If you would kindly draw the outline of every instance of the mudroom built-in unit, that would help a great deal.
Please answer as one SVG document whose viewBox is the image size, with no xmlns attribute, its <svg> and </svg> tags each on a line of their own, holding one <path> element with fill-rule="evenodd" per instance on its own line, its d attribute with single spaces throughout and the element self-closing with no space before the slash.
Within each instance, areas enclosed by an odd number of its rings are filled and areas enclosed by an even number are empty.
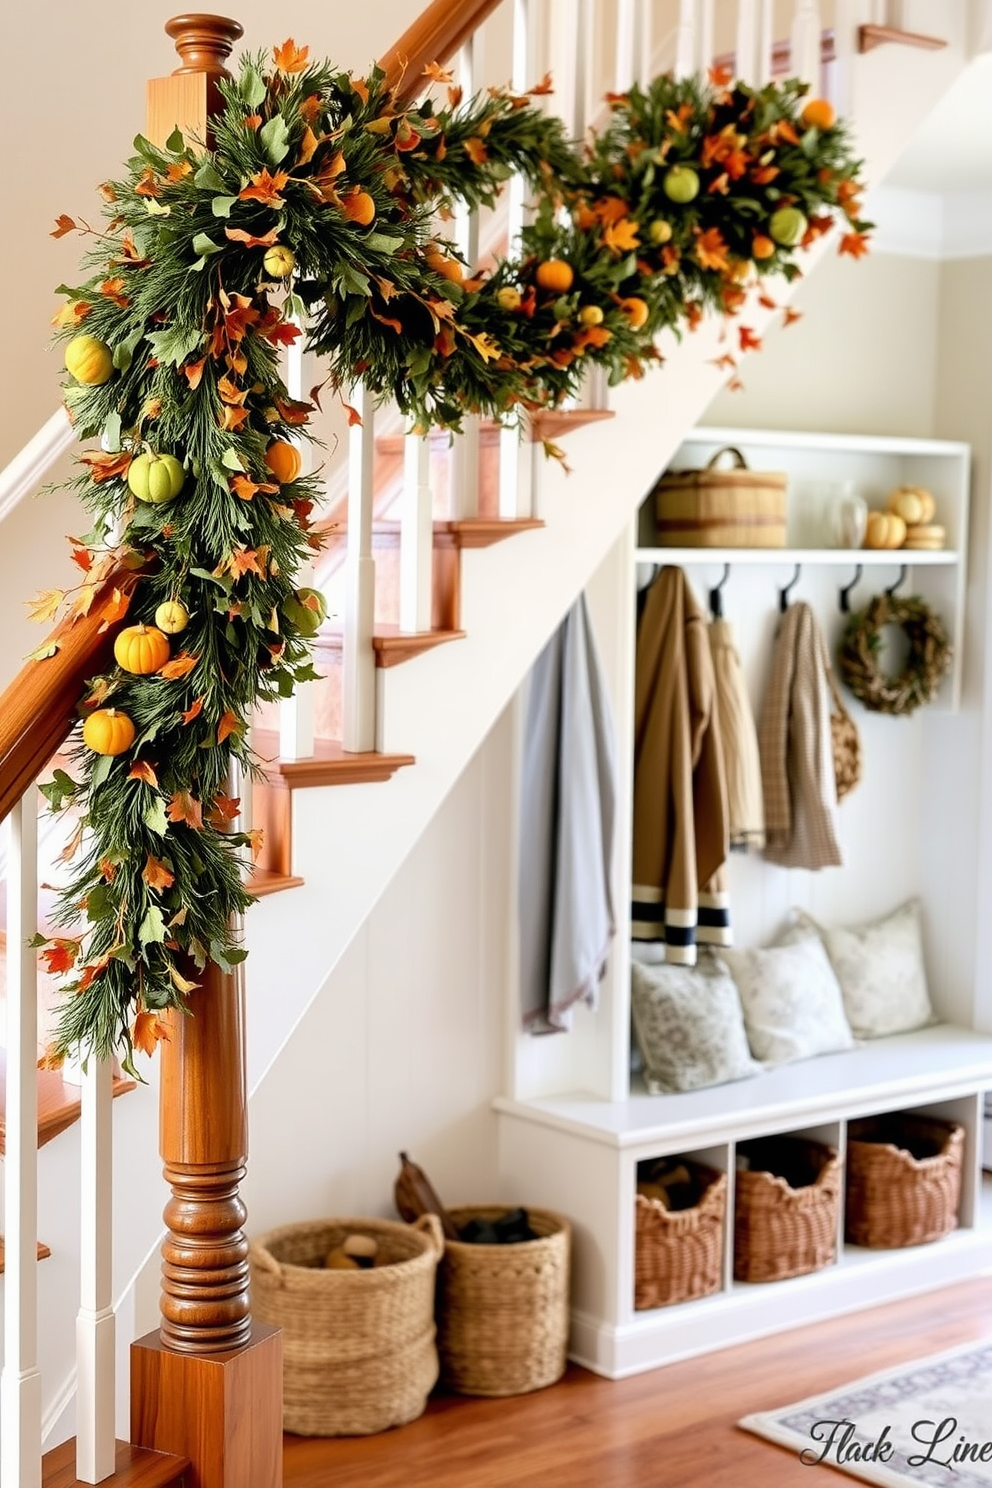
<svg viewBox="0 0 992 1488">
<path fill-rule="evenodd" d="M 699 427 L 683 443 L 668 468 L 698 471 L 728 447 L 723 464 L 786 474 L 787 523 L 781 548 L 659 546 L 654 493 L 646 495 L 638 523 L 619 540 L 585 590 L 614 705 L 620 759 L 615 904 L 618 931 L 595 1009 L 577 1007 L 570 1031 L 538 1038 L 522 1032 L 516 1005 L 509 1007 L 506 1093 L 496 1100 L 501 1183 L 515 1202 L 549 1206 L 570 1217 L 574 1230 L 571 1353 L 576 1360 L 612 1378 L 973 1275 L 992 1268 L 992 1176 L 982 1171 L 983 1110 L 992 1082 L 992 979 L 983 963 L 982 893 L 989 872 L 982 841 L 982 687 L 972 697 L 963 685 L 966 652 L 983 641 L 967 629 L 970 460 L 968 445 L 934 440 Z M 846 945 L 871 1000 L 879 945 L 912 922 L 922 946 L 924 1012 L 906 1032 L 859 1028 L 833 1052 L 756 1062 L 744 1076 L 701 1088 L 652 1095 L 631 1017 L 631 875 L 634 683 L 637 595 L 671 565 L 681 568 L 701 610 L 731 622 L 751 708 L 758 717 L 785 608 L 800 600 L 810 607 L 823 633 L 843 704 L 858 731 L 860 779 L 835 809 L 840 865 L 812 869 L 772 863 L 759 850 L 729 854 L 725 877 L 736 966 L 748 952 L 787 943 L 789 925 L 816 926 L 833 958 Z M 849 1158 L 867 1123 L 886 1119 L 960 1126 L 960 1188 L 943 1237 L 924 1244 L 853 1245 L 843 1173 L 826 1263 L 779 1281 L 740 1281 L 738 1193 L 754 1142 L 789 1136 Z M 941 623 L 951 658 L 933 699 L 905 714 L 869 711 L 844 687 L 837 653 L 849 618 L 886 591 L 920 598 Z M 716 1261 L 707 1294 L 656 1306 L 636 1305 L 638 1185 L 663 1158 L 678 1176 L 697 1169 L 720 1181 L 720 1207 L 713 1228 Z M 860 547 L 866 509 L 883 510 L 896 487 L 927 491 L 935 498 L 915 547 Z M 903 635 L 886 629 L 873 656 L 887 677 L 904 667 Z"/>
</svg>

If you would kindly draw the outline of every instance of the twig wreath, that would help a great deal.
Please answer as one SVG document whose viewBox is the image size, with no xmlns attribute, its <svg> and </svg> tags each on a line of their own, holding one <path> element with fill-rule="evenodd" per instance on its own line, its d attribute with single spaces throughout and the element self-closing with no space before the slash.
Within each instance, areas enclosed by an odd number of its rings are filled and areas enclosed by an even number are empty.
<svg viewBox="0 0 992 1488">
<path fill-rule="evenodd" d="M 863 609 L 851 615 L 844 632 L 839 659 L 841 675 L 851 692 L 871 711 L 894 715 L 905 715 L 933 700 L 952 660 L 952 650 L 943 623 L 920 597 L 901 597 L 884 593 L 872 598 Z M 900 627 L 907 637 L 908 651 L 905 666 L 898 676 L 888 676 L 879 665 L 883 630 L 892 625 Z"/>
<path fill-rule="evenodd" d="M 448 86 L 446 102 L 405 105 L 384 88 L 379 72 L 361 79 L 317 63 L 289 40 L 271 54 L 245 57 L 212 124 L 212 148 L 175 131 L 162 149 L 139 136 L 122 179 L 103 184 L 104 227 L 60 216 L 54 236 L 79 231 L 91 239 L 83 284 L 66 287 L 55 325 L 65 344 L 65 402 L 80 438 L 100 441 L 82 453 L 75 486 L 94 519 L 93 531 L 72 544 L 84 580 L 74 595 L 49 590 L 33 603 L 38 619 L 87 614 L 98 601 L 105 628 L 129 622 L 116 638 L 114 667 L 90 681 L 69 765 L 42 788 L 55 812 L 71 809 L 77 825 L 62 857 L 72 866 L 55 908 L 56 938 L 38 938 L 48 970 L 67 978 L 51 1055 L 148 1052 L 168 1033 L 161 1010 L 190 1007 L 208 961 L 228 970 L 246 955 L 232 928 L 249 902 L 241 860 L 258 835 L 232 830 L 239 804 L 228 794 L 231 765 L 255 769 L 246 735 L 255 707 L 314 677 L 310 643 L 325 614 L 320 593 L 298 585 L 300 565 L 320 543 L 309 525 L 320 484 L 302 472 L 299 444 L 324 385 L 342 394 L 360 378 L 376 395 L 393 396 L 417 427 L 456 427 L 467 411 L 508 419 L 574 395 L 589 361 L 619 381 L 656 359 L 655 333 L 694 325 L 706 307 L 735 314 L 755 276 L 799 273 L 793 254 L 841 215 L 848 223 L 840 248 L 860 256 L 869 224 L 858 221 L 858 165 L 829 106 L 795 83 L 752 90 L 718 75 L 710 86 L 667 78 L 611 101 L 611 123 L 583 154 L 531 99 L 498 89 L 464 101 L 440 67 L 427 67 L 425 80 Z M 433 227 L 439 209 L 492 202 L 513 171 L 527 176 L 537 210 L 518 253 L 483 272 L 464 264 Z M 289 397 L 279 358 L 306 325 L 308 345 L 325 359 L 327 378 L 304 402 Z M 100 585 L 124 566 L 133 574 L 106 599 Z M 34 653 L 41 660 L 59 648 L 53 639 Z M 759 342 L 741 326 L 741 350 Z"/>
</svg>

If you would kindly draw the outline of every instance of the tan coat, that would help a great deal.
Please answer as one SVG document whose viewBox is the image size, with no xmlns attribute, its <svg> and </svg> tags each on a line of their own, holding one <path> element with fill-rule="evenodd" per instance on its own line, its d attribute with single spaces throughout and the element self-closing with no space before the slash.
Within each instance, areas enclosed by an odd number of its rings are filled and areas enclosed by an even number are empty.
<svg viewBox="0 0 992 1488">
<path fill-rule="evenodd" d="M 728 855 L 727 791 L 715 701 L 715 681 L 705 618 L 680 569 L 666 566 L 650 589 L 639 626 L 636 652 L 632 926 L 634 939 L 664 941 L 668 960 L 694 965 L 697 941 L 717 945 L 730 943 L 729 912 L 721 871 Z"/>
</svg>

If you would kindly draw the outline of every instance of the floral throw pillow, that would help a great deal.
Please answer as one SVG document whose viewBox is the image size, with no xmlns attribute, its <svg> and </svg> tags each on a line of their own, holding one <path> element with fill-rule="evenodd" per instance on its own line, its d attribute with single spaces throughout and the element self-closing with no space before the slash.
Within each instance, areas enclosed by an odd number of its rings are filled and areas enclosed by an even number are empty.
<svg viewBox="0 0 992 1488">
<path fill-rule="evenodd" d="M 852 927 L 821 928 L 801 910 L 796 912 L 796 930 L 815 930 L 820 934 L 841 986 L 845 1009 L 852 1030 L 857 1038 L 870 1039 L 917 1029 L 934 1021 L 924 965 L 919 901 L 914 899 L 879 919 Z"/>
<path fill-rule="evenodd" d="M 796 927 L 789 932 L 789 941 L 762 949 L 720 950 L 739 989 L 749 1044 L 755 1058 L 777 1064 L 852 1048 L 854 1041 L 845 1013 L 840 985 L 820 937 L 811 927 L 801 933 Z"/>
<path fill-rule="evenodd" d="M 643 1058 L 646 1083 L 651 1094 L 684 1092 L 737 1080 L 760 1072 L 760 1067 L 750 1055 L 737 989 L 725 966 L 714 956 L 701 952 L 696 968 L 675 964 L 644 965 L 632 963 L 632 1013 L 635 1032 Z"/>
</svg>

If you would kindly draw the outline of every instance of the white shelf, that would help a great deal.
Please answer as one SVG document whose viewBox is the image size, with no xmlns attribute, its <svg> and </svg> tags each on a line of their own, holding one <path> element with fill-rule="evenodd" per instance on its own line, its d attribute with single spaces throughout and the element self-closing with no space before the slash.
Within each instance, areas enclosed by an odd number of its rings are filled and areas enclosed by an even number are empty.
<svg viewBox="0 0 992 1488">
<path fill-rule="evenodd" d="M 786 430 L 746 429 L 717 426 L 698 425 L 685 437 L 684 445 L 701 445 L 754 447 L 772 447 L 793 451 L 833 451 L 846 458 L 851 455 L 892 455 L 918 457 L 968 458 L 970 447 L 966 442 L 891 436 L 828 433 Z"/>
<path fill-rule="evenodd" d="M 785 565 L 803 564 L 848 567 L 859 564 L 866 567 L 924 567 L 954 565 L 961 561 L 957 550 L 932 551 L 781 548 L 769 549 L 729 548 L 641 547 L 636 550 L 637 563 L 692 565 L 712 564 Z"/>
</svg>

